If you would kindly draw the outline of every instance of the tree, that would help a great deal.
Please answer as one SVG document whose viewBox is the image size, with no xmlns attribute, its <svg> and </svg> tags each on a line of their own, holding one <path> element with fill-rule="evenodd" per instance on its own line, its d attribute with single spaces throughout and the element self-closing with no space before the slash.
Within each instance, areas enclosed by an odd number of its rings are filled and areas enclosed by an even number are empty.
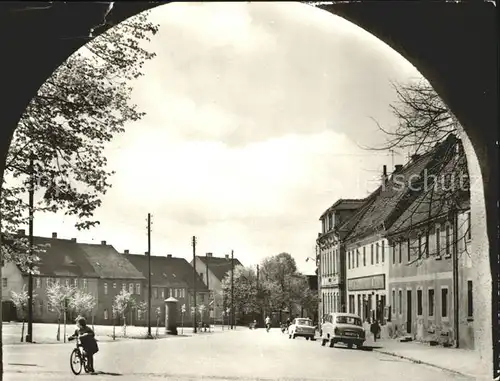
<svg viewBox="0 0 500 381">
<path fill-rule="evenodd" d="M 29 296 L 25 285 L 23 285 L 23 289 L 18 293 L 11 291 L 11 298 L 16 308 L 18 314 L 18 318 L 21 318 L 22 322 L 22 326 L 21 337 L 20 341 L 23 342 L 24 338 L 25 322 L 27 317 L 29 300 Z M 34 302 L 35 294 L 33 296 L 32 304 Z"/>
<path fill-rule="evenodd" d="M 101 198 L 111 186 L 109 179 L 114 172 L 108 169 L 104 149 L 106 144 L 123 131 L 126 124 L 140 119 L 144 116 L 131 101 L 131 82 L 141 76 L 144 63 L 154 57 L 155 53 L 149 52 L 144 45 L 158 31 L 158 26 L 148 21 L 148 12 L 144 12 L 123 22 L 91 41 L 61 65 L 41 87 L 26 109 L 15 132 L 7 157 L 0 201 L 2 217 L 0 228 L 3 234 L 13 235 L 19 226 L 27 223 L 27 213 L 28 205 L 24 199 L 30 186 L 30 179 L 34 180 L 36 194 L 40 199 L 35 208 L 37 212 L 54 212 L 61 211 L 78 217 L 77 228 L 84 229 L 94 226 L 100 222 L 92 219 L 95 211 L 101 204 Z M 20 250 L 10 250 L 2 245 L 3 260 L 16 260 Z M 33 169 L 29 164 L 31 157 L 35 157 Z"/>
<path fill-rule="evenodd" d="M 461 140 L 455 137 L 461 128 L 457 120 L 427 81 L 420 81 L 403 84 L 393 84 L 397 94 L 397 100 L 390 108 L 397 121 L 396 126 L 390 130 L 377 124 L 378 128 L 387 136 L 387 142 L 378 147 L 367 147 L 371 150 L 399 150 L 412 154 L 412 161 L 421 155 L 431 151 L 437 153 L 422 175 L 412 181 L 412 191 L 407 194 L 409 202 L 405 206 L 409 208 L 396 225 L 402 226 L 410 226 L 406 233 L 397 239 L 409 240 L 410 244 L 409 248 L 412 252 L 419 253 L 409 264 L 418 264 L 429 255 L 442 255 L 445 247 L 435 253 L 429 251 L 428 236 L 433 232 L 434 224 L 421 224 L 426 220 L 443 220 L 452 222 L 457 230 L 462 232 L 462 236 L 456 236 L 453 243 L 457 244 L 469 234 L 468 227 L 457 226 L 457 214 L 463 210 L 470 196 L 470 182 L 466 159 Z M 394 225 L 393 230 L 399 227 Z"/>
<path fill-rule="evenodd" d="M 77 314 L 77 315 L 85 317 L 87 315 L 91 314 L 92 326 L 94 325 L 94 316 L 93 311 L 96 306 L 96 301 L 93 295 L 81 289 L 76 289 L 69 302 L 69 308 Z"/>
<path fill-rule="evenodd" d="M 119 294 L 114 297 L 112 308 L 113 312 L 113 316 L 116 317 L 121 318 L 123 322 L 123 335 L 126 336 L 126 314 L 136 306 L 137 304 L 132 294 L 125 290 L 121 290 Z M 113 331 L 115 326 L 115 321 L 113 321 Z M 113 334 L 114 338 L 116 336 Z"/>
<path fill-rule="evenodd" d="M 57 281 L 52 283 L 47 287 L 46 291 L 49 307 L 54 310 L 57 314 L 57 321 L 58 325 L 56 339 L 58 341 L 60 341 L 60 332 L 61 318 L 64 318 L 64 331 L 66 331 L 66 314 L 76 291 L 74 287 L 62 285 Z M 64 334 L 64 343 L 66 339 Z"/>
<path fill-rule="evenodd" d="M 234 301 L 233 306 L 235 311 L 244 312 L 242 313 L 249 312 L 254 313 L 259 311 L 259 306 L 257 302 L 257 276 L 253 268 L 241 266 L 236 266 L 234 269 Z M 227 307 L 231 306 L 232 297 L 231 286 L 231 275 L 229 271 L 224 278 L 222 282 L 222 287 L 225 303 Z"/>
</svg>

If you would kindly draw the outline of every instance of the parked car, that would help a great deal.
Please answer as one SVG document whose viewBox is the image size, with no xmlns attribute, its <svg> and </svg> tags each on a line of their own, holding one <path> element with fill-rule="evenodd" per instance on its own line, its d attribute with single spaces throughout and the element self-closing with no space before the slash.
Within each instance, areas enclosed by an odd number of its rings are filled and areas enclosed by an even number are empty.
<svg viewBox="0 0 500 381">
<path fill-rule="evenodd" d="M 316 328 L 313 324 L 311 319 L 305 318 L 295 318 L 292 322 L 288 329 L 289 338 L 294 339 L 299 336 L 304 337 L 308 340 L 315 340 L 315 334 Z"/>
<path fill-rule="evenodd" d="M 322 346 L 325 346 L 328 341 L 331 348 L 337 343 L 344 343 L 350 348 L 352 348 L 354 344 L 359 350 L 365 341 L 365 333 L 360 317 L 354 314 L 346 313 L 331 313 L 325 316 L 324 322 L 321 327 L 321 334 Z"/>
</svg>

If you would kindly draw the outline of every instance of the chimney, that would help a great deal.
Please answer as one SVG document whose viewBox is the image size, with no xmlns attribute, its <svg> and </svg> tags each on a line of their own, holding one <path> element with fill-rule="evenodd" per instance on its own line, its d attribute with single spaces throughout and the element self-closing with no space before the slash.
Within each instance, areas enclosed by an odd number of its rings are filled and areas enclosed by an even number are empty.
<svg viewBox="0 0 500 381">
<path fill-rule="evenodd" d="M 52 234 L 52 238 L 57 238 L 57 232 L 53 232 Z"/>
<path fill-rule="evenodd" d="M 229 254 L 226 254 L 225 257 L 226 261 L 227 260 L 231 259 L 229 258 Z"/>
<path fill-rule="evenodd" d="M 129 249 L 125 249 L 124 252 L 124 254 L 129 254 L 129 252 L 130 254 Z"/>
<path fill-rule="evenodd" d="M 398 165 L 395 165 L 394 173 L 395 171 L 395 173 L 401 171 L 403 167 L 404 166 L 400 164 L 396 164 Z"/>
<path fill-rule="evenodd" d="M 172 258 L 172 254 L 167 254 L 167 258 Z"/>
<path fill-rule="evenodd" d="M 383 165 L 383 171 L 381 181 L 382 179 L 382 185 L 385 185 L 387 180 L 387 166 L 385 165 Z"/>
<path fill-rule="evenodd" d="M 106 241 L 104 239 L 102 242 L 101 240 L 101 245 L 106 245 Z"/>
<path fill-rule="evenodd" d="M 20 236 L 25 236 L 25 229 L 18 229 L 17 235 L 18 234 Z"/>
<path fill-rule="evenodd" d="M 72 243 L 73 242 L 77 242 L 77 238 L 71 238 Z"/>
<path fill-rule="evenodd" d="M 211 257 L 214 255 L 211 253 L 206 253 L 206 257 Z"/>
</svg>

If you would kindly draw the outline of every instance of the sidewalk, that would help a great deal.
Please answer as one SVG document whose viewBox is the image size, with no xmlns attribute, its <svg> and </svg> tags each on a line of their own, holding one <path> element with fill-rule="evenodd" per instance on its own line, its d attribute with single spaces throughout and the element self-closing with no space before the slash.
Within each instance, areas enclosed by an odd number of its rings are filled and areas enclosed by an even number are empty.
<svg viewBox="0 0 500 381">
<path fill-rule="evenodd" d="M 493 378 L 487 369 L 482 369 L 478 354 L 472 350 L 449 348 L 438 346 L 433 347 L 427 344 L 414 341 L 408 342 L 401 342 L 397 339 L 384 339 L 374 342 L 372 336 L 367 335 L 366 347 L 372 347 L 373 351 L 405 359 L 462 375 L 478 381 L 486 380 L 491 381 Z"/>
</svg>

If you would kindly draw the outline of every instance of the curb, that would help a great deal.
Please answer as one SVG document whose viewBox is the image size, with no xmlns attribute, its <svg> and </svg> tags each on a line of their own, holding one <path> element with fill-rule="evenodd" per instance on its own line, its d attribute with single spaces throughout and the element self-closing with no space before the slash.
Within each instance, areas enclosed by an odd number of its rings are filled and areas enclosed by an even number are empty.
<svg viewBox="0 0 500 381">
<path fill-rule="evenodd" d="M 401 355 L 396 353 L 381 349 L 373 349 L 374 352 L 376 352 L 391 356 L 396 357 L 410 361 L 417 364 L 421 364 L 432 367 L 452 373 L 461 376 L 469 378 L 473 380 L 489 380 L 488 376 L 484 375 L 473 375 L 466 373 L 458 371 L 432 363 L 416 359 L 412 357 Z"/>
</svg>

